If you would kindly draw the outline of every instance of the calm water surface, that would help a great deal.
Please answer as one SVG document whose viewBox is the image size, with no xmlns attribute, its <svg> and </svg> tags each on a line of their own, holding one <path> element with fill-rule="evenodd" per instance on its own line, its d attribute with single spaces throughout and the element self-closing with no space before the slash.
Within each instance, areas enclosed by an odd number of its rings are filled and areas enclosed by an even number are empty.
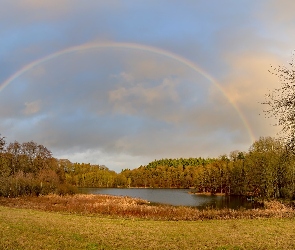
<svg viewBox="0 0 295 250">
<path fill-rule="evenodd" d="M 155 203 L 167 204 L 177 206 L 191 206 L 201 208 L 211 207 L 220 209 L 221 208 L 228 208 L 237 209 L 242 207 L 247 208 L 252 208 L 256 205 L 250 202 L 245 199 L 240 197 L 228 197 L 224 196 L 204 195 L 200 195 L 190 194 L 188 189 L 156 189 L 148 188 L 144 189 L 130 188 L 81 188 L 80 191 L 81 193 L 94 194 L 106 194 L 120 196 L 127 196 L 136 198 L 140 198 Z"/>
</svg>

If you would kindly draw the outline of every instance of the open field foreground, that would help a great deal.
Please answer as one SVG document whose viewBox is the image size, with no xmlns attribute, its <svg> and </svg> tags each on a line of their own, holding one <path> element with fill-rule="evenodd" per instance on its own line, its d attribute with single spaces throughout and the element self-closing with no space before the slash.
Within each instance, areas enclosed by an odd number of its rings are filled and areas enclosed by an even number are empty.
<svg viewBox="0 0 295 250">
<path fill-rule="evenodd" d="M 294 227 L 295 219 L 281 219 L 277 218 L 261 219 L 244 219 L 192 221 L 159 221 L 135 219 L 111 218 L 107 216 L 83 215 L 64 213 L 48 212 L 29 209 L 24 209 L 12 208 L 0 206 L 0 249 L 105 249 L 295 249 L 295 234 Z"/>
</svg>

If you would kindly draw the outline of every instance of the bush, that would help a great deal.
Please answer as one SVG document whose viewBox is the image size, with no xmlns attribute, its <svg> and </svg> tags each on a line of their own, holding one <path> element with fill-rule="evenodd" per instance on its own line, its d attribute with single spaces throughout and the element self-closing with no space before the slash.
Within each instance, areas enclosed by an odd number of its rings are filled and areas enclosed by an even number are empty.
<svg viewBox="0 0 295 250">
<path fill-rule="evenodd" d="M 63 184 L 58 185 L 58 186 L 55 193 L 59 195 L 66 195 L 68 194 L 72 195 L 78 193 L 78 190 L 76 186 L 75 188 L 75 186 L 65 183 Z"/>
</svg>

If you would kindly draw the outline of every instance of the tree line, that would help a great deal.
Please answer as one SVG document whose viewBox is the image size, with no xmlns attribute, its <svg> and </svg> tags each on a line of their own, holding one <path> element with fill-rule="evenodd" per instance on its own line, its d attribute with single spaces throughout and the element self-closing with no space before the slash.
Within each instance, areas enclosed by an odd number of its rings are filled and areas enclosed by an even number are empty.
<svg viewBox="0 0 295 250">
<path fill-rule="evenodd" d="M 289 153 L 288 149 L 282 140 L 269 137 L 262 137 L 253 143 L 247 152 L 234 151 L 227 155 L 222 155 L 217 158 L 187 158 L 154 160 L 145 166 L 141 166 L 135 169 L 124 169 L 119 173 L 109 170 L 105 165 L 95 165 L 83 163 L 73 163 L 66 159 L 55 159 L 47 148 L 32 141 L 24 143 L 15 142 L 7 144 L 4 137 L 0 137 L 0 196 L 13 197 L 24 195 L 39 195 L 51 193 L 63 194 L 76 192 L 78 187 L 122 187 L 155 188 L 192 188 L 195 192 L 216 194 L 221 193 L 229 195 L 259 196 L 265 198 L 295 198 L 295 156 Z"/>
<path fill-rule="evenodd" d="M 81 163 L 72 163 L 65 159 L 66 165 L 64 166 L 66 178 L 67 183 L 79 187 L 97 187 L 95 188 L 104 187 L 117 187 L 119 183 L 117 181 L 117 172 L 109 170 L 106 166 L 102 165 L 96 165 Z"/>
<path fill-rule="evenodd" d="M 25 195 L 43 195 L 51 193 L 62 194 L 72 194 L 78 192 L 77 188 L 84 187 L 110 187 L 127 186 L 127 179 L 114 171 L 109 170 L 105 165 L 95 165 L 83 163 L 73 163 L 66 159 L 58 159 L 54 158 L 51 151 L 44 146 L 32 141 L 21 143 L 15 141 L 11 143 L 7 143 L 4 137 L 0 136 L 0 196 L 9 197 L 15 197 Z"/>
<path fill-rule="evenodd" d="M 269 137 L 262 137 L 252 144 L 248 152 L 233 151 L 228 155 L 223 155 L 215 159 L 203 159 L 199 158 L 195 159 L 163 159 L 138 168 L 133 170 L 126 169 L 120 173 L 128 180 L 127 185 L 138 187 L 178 188 L 194 188 L 196 192 L 221 193 L 232 195 L 257 196 L 267 198 L 295 198 L 295 158 L 286 151 L 286 147 L 282 141 Z"/>
<path fill-rule="evenodd" d="M 221 193 L 229 195 L 233 195 L 256 196 L 268 198 L 295 198 L 295 159 L 293 155 L 289 153 L 286 146 L 282 140 L 277 139 L 270 137 L 262 137 L 253 143 L 247 152 L 234 151 L 227 155 L 222 155 L 217 158 L 195 158 L 163 159 L 153 161 L 145 166 L 141 166 L 135 169 L 124 169 L 118 174 L 110 170 L 104 166 L 87 164 L 73 163 L 65 161 L 63 166 L 65 173 L 67 183 L 79 187 L 122 187 L 155 188 L 193 188 L 195 192 L 216 194 Z"/>
<path fill-rule="evenodd" d="M 31 141 L 30 142 L 20 143 L 16 141 L 8 144 L 5 140 L 5 137 L 0 136 L 0 196 L 10 197 L 14 197 L 22 195 L 40 195 L 52 193 L 63 194 L 75 192 L 76 188 L 66 182 L 66 177 L 64 168 L 61 165 L 59 160 L 53 157 L 51 151 L 44 146 Z"/>
</svg>

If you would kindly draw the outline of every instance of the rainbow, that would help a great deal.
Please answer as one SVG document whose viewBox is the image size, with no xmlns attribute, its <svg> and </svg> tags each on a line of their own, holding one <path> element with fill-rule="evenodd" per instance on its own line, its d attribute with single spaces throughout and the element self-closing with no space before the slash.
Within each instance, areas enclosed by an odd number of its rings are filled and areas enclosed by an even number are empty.
<svg viewBox="0 0 295 250">
<path fill-rule="evenodd" d="M 16 79 L 26 72 L 43 63 L 50 60 L 54 59 L 63 55 L 75 52 L 94 49 L 105 48 L 121 48 L 144 51 L 160 55 L 175 60 L 184 65 L 190 68 L 196 72 L 202 75 L 216 86 L 226 98 L 236 111 L 244 125 L 251 139 L 251 143 L 255 141 L 255 137 L 254 136 L 251 128 L 248 122 L 238 106 L 232 99 L 224 90 L 218 81 L 197 65 L 191 61 L 183 57 L 172 52 L 150 46 L 143 45 L 141 44 L 131 43 L 109 42 L 104 43 L 88 43 L 80 45 L 67 48 L 51 54 L 42 58 L 32 62 L 26 65 L 20 69 L 3 82 L 0 86 L 0 92 L 7 86 Z"/>
</svg>

